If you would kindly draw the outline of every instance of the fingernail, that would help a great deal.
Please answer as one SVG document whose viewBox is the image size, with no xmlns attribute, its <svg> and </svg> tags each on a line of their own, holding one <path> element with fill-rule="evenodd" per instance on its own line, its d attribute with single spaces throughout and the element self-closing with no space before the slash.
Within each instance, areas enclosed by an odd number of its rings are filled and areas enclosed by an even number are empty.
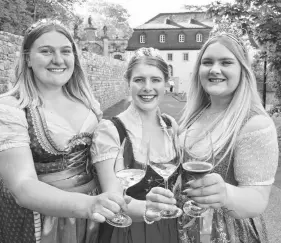
<svg viewBox="0 0 281 243">
<path fill-rule="evenodd" d="M 187 182 L 186 185 L 189 185 L 195 181 L 193 180 L 191 180 Z"/>
<path fill-rule="evenodd" d="M 185 189 L 183 192 L 187 194 L 193 189 Z"/>
</svg>

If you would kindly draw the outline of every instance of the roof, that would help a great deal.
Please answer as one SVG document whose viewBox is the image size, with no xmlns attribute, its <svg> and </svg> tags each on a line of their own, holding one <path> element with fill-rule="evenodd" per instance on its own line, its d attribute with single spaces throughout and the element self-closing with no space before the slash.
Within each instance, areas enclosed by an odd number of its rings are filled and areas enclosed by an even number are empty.
<svg viewBox="0 0 281 243">
<path fill-rule="evenodd" d="M 160 50 L 199 50 L 207 39 L 208 39 L 210 30 L 212 29 L 213 23 L 211 19 L 207 16 L 205 12 L 177 12 L 175 13 L 161 13 L 157 15 L 153 18 L 149 20 L 145 23 L 134 29 L 134 31 L 131 37 L 128 42 L 127 50 L 135 50 L 141 47 L 148 47 L 152 46 Z M 164 32 L 166 36 L 166 39 L 165 43 L 159 43 L 159 35 L 163 34 Z M 203 36 L 203 42 L 196 42 L 196 37 L 197 33 L 201 33 Z M 185 42 L 178 42 L 178 37 L 180 33 L 185 34 Z M 139 40 L 141 34 L 145 34 L 146 43 L 140 43 Z"/>
<path fill-rule="evenodd" d="M 209 18 L 205 12 L 177 12 L 175 13 L 161 13 L 157 15 L 143 24 L 135 28 L 136 29 L 161 29 L 180 28 L 180 26 L 183 28 L 200 28 L 209 27 L 211 28 L 214 24 L 211 18 Z"/>
</svg>

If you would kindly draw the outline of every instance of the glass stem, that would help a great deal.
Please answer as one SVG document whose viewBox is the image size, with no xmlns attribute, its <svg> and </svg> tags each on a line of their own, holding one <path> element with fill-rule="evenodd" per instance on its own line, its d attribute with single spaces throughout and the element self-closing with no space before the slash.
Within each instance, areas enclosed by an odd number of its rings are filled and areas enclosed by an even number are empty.
<svg viewBox="0 0 281 243">
<path fill-rule="evenodd" d="M 168 189 L 168 179 L 164 179 L 165 190 L 166 189 Z"/>
<path fill-rule="evenodd" d="M 123 199 L 126 195 L 127 188 L 124 188 L 123 191 Z M 122 214 L 124 212 L 122 208 L 121 207 L 120 214 Z"/>
</svg>

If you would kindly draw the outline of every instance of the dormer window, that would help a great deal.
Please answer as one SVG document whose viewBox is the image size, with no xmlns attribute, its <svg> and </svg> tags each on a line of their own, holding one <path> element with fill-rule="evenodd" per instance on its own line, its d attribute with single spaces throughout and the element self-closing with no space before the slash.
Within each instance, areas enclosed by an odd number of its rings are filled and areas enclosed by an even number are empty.
<svg viewBox="0 0 281 243">
<path fill-rule="evenodd" d="M 196 36 L 196 42 L 202 42 L 203 40 L 203 35 L 201 33 L 197 33 Z"/>
<path fill-rule="evenodd" d="M 139 42 L 141 43 L 145 43 L 146 42 L 146 38 L 145 34 L 141 34 L 139 38 Z"/>
<path fill-rule="evenodd" d="M 183 42 L 185 42 L 185 35 L 183 34 L 179 34 L 178 39 L 178 41 L 182 43 Z"/>
<path fill-rule="evenodd" d="M 160 34 L 159 37 L 159 42 L 161 43 L 165 43 L 166 36 L 164 35 L 166 34 Z"/>
</svg>

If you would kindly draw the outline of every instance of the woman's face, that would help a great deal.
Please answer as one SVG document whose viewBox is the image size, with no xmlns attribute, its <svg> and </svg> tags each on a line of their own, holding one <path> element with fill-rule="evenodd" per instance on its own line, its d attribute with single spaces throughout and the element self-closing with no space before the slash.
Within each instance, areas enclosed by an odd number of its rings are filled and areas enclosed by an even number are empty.
<svg viewBox="0 0 281 243">
<path fill-rule="evenodd" d="M 205 51 L 202 57 L 201 62 L 199 69 L 199 75 L 201 84 L 206 92 L 210 95 L 211 99 L 214 97 L 224 98 L 231 100 L 232 96 L 238 85 L 240 81 L 241 71 L 241 66 L 239 62 L 232 52 L 223 45 L 217 42 L 218 43 L 211 44 Z"/>
<path fill-rule="evenodd" d="M 130 89 L 133 101 L 137 109 L 144 112 L 156 110 L 159 104 L 164 97 L 165 87 L 165 81 L 164 76 L 161 70 L 155 66 L 144 64 L 137 64 L 133 69 L 131 77 L 129 84 L 130 84 Z"/>
<path fill-rule="evenodd" d="M 71 43 L 64 35 L 55 31 L 51 31 L 40 36 L 33 44 L 31 48 L 28 62 L 28 66 L 33 70 L 35 81 L 40 90 L 53 89 L 61 88 L 65 84 L 69 81 L 73 73 L 75 60 L 73 51 Z"/>
</svg>

